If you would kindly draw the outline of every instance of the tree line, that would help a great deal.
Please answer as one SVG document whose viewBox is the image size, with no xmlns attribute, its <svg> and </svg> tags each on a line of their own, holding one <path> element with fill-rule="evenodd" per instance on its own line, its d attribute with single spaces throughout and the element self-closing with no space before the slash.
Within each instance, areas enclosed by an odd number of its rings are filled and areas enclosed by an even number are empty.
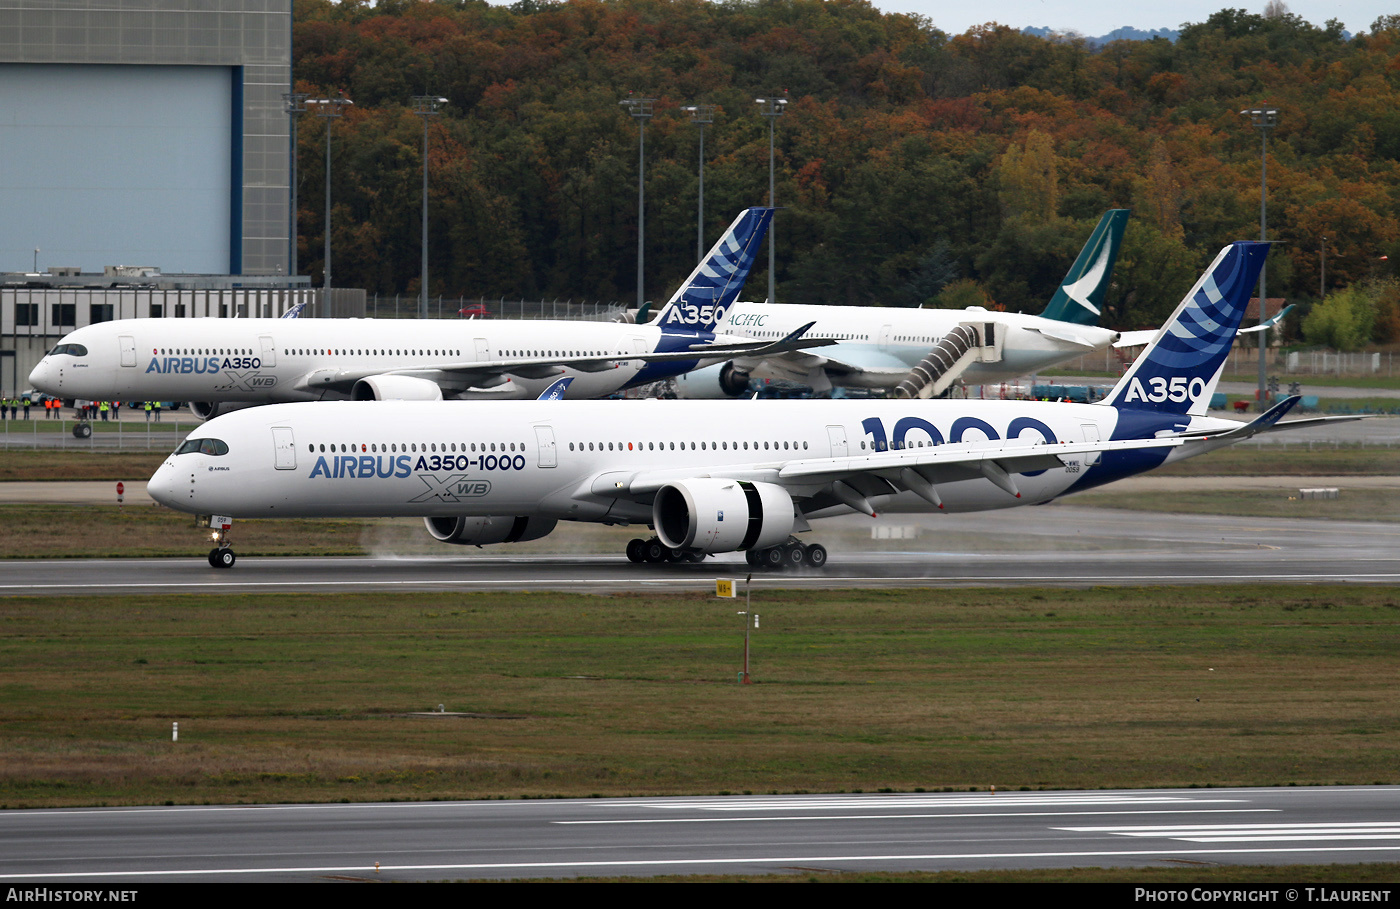
<svg viewBox="0 0 1400 909">
<path fill-rule="evenodd" d="M 1400 251 L 1400 16 L 1386 16 L 1350 39 L 1336 21 L 1314 25 L 1275 5 L 1266 16 L 1229 8 L 1181 28 L 1179 40 L 1117 41 L 1096 49 L 1075 38 L 1036 37 L 993 22 L 952 36 L 921 16 L 882 13 L 863 0 L 525 0 L 504 8 L 477 0 L 295 0 L 293 37 L 295 89 L 319 98 L 342 91 L 356 103 L 334 124 L 332 229 L 337 283 L 383 294 L 418 293 L 423 120 L 413 113 L 412 95 L 444 96 L 443 115 L 429 120 L 431 294 L 627 300 L 636 296 L 638 127 L 620 103 L 629 96 L 656 99 L 646 130 L 646 299 L 664 299 L 695 264 L 699 131 L 682 107 L 714 104 L 714 123 L 705 127 L 705 235 L 708 246 L 741 208 L 767 203 L 770 133 L 755 98 L 778 96 L 789 101 L 776 124 L 776 294 L 779 302 L 872 305 L 986 305 L 1038 312 L 1104 209 L 1133 208 L 1104 322 L 1125 329 L 1159 324 L 1221 244 L 1258 237 L 1261 138 L 1240 110 L 1266 102 L 1281 112 L 1268 138 L 1269 293 L 1302 303 L 1294 331 L 1322 294 L 1323 237 L 1327 293 L 1346 289 L 1370 315 L 1368 339 L 1400 341 L 1400 316 L 1390 263 Z M 303 274 L 321 275 L 325 120 L 306 115 L 299 126 L 300 257 Z M 762 256 L 748 284 L 749 297 L 765 295 L 769 263 Z"/>
</svg>

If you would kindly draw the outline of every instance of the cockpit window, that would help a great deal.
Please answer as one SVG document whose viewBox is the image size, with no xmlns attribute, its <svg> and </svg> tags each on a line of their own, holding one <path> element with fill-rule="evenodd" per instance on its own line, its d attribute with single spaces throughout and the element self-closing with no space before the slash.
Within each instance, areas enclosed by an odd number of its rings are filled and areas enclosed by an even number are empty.
<svg viewBox="0 0 1400 909">
<path fill-rule="evenodd" d="M 209 438 L 202 439 L 188 439 L 176 450 L 175 455 L 195 452 L 215 456 L 221 456 L 227 454 L 229 450 L 227 444 L 221 440 Z"/>
<path fill-rule="evenodd" d="M 68 343 L 58 345 L 50 351 L 50 355 L 59 355 L 64 354 L 76 357 L 84 357 L 89 353 L 85 345 Z"/>
</svg>

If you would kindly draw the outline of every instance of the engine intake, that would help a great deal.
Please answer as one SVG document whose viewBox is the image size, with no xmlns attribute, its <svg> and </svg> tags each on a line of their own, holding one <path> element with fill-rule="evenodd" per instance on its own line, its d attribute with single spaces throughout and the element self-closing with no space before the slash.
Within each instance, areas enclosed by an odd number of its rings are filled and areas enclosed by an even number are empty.
<svg viewBox="0 0 1400 909">
<path fill-rule="evenodd" d="M 739 370 L 731 361 L 683 374 L 676 379 L 677 393 L 680 398 L 693 399 L 712 399 L 741 396 L 749 389 L 750 373 Z"/>
<path fill-rule="evenodd" d="M 429 380 L 409 376 L 389 375 L 367 377 L 356 382 L 351 391 L 351 399 L 357 401 L 380 401 L 387 400 L 410 401 L 439 401 L 443 399 L 441 389 L 436 383 Z"/>
<path fill-rule="evenodd" d="M 707 553 L 767 548 L 785 541 L 791 533 L 795 522 L 793 501 L 787 491 L 778 485 L 724 479 L 698 478 L 665 485 L 658 491 L 653 504 L 653 523 L 662 542 L 673 549 L 692 549 Z"/>
<path fill-rule="evenodd" d="M 523 542 L 542 538 L 550 534 L 557 525 L 557 519 L 534 516 L 514 516 L 454 517 L 425 517 L 425 526 L 432 537 L 440 542 L 458 545 L 484 545 L 502 543 Z"/>
</svg>

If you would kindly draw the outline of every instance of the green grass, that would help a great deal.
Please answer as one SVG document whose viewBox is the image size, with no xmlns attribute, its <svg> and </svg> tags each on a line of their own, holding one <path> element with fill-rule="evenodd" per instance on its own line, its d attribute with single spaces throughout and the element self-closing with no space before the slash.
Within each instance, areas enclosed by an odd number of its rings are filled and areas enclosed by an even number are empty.
<svg viewBox="0 0 1400 909">
<path fill-rule="evenodd" d="M 1391 522 L 1400 521 L 1400 489 L 1370 488 L 1342 488 L 1339 499 L 1300 499 L 1297 490 L 1240 489 L 1236 490 L 1194 490 L 1127 493 L 1115 491 L 1110 487 L 1076 495 L 1065 500 L 1071 504 L 1139 511 L 1279 518 L 1299 518 Z"/>
<path fill-rule="evenodd" d="M 761 587 L 753 598 L 763 626 L 753 635 L 753 686 L 737 685 L 743 635 L 730 604 L 707 595 L 435 594 L 183 596 L 0 599 L 0 804 L 10 807 L 100 804 L 207 803 L 759 792 L 1167 787 L 1397 782 L 1400 717 L 1393 709 L 1395 660 L 1400 646 L 1400 592 L 1393 588 L 1267 587 L 1156 589 L 785 592 Z M 441 704 L 471 717 L 414 717 Z"/>
</svg>

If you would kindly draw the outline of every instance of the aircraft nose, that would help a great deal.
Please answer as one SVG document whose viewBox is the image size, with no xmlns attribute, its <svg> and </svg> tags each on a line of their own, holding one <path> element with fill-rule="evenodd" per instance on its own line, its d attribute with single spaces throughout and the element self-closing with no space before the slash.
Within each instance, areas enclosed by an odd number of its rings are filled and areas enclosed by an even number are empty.
<svg viewBox="0 0 1400 909">
<path fill-rule="evenodd" d="M 52 364 L 49 358 L 45 357 L 34 367 L 29 376 L 29 383 L 33 388 L 50 394 L 54 393 L 52 380 L 53 374 Z"/>
<path fill-rule="evenodd" d="M 177 471 L 171 460 L 167 460 L 150 478 L 147 485 L 147 491 L 151 498 L 162 505 L 181 510 L 180 488 L 177 479 Z"/>
</svg>

